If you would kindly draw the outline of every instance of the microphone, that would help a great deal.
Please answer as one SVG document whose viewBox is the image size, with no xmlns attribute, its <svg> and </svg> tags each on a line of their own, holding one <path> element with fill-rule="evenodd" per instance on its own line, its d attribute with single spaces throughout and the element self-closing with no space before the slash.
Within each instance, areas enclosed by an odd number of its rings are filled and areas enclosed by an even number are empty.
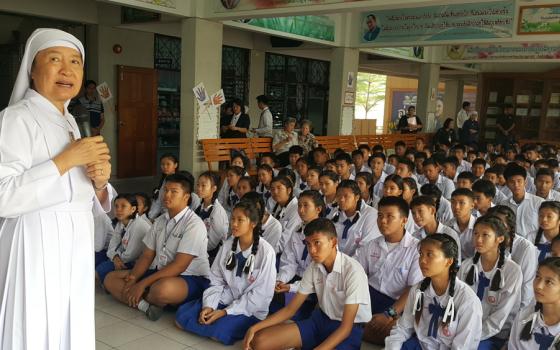
<svg viewBox="0 0 560 350">
<path fill-rule="evenodd" d="M 87 110 L 83 105 L 79 104 L 73 108 L 73 114 L 75 115 L 75 119 L 77 124 L 82 138 L 87 137 L 91 137 L 92 135 L 89 112 Z"/>
</svg>

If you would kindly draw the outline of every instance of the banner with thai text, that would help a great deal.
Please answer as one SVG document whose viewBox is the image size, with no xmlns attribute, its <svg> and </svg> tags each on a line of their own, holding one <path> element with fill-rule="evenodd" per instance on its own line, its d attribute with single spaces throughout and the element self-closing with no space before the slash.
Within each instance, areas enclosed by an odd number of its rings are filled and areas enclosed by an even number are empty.
<svg viewBox="0 0 560 350">
<path fill-rule="evenodd" d="M 463 45 L 447 46 L 443 58 L 446 61 L 484 61 L 499 60 L 503 61 L 518 60 L 556 60 L 560 59 L 560 44 L 548 43 L 521 43 L 519 44 L 503 44 L 481 45 Z"/>
<path fill-rule="evenodd" d="M 501 1 L 434 6 L 364 12 L 361 16 L 360 38 L 359 42 L 364 46 L 380 46 L 380 45 L 424 42 L 453 41 L 480 39 L 511 38 L 514 30 L 514 19 L 515 5 L 514 0 Z"/>
</svg>

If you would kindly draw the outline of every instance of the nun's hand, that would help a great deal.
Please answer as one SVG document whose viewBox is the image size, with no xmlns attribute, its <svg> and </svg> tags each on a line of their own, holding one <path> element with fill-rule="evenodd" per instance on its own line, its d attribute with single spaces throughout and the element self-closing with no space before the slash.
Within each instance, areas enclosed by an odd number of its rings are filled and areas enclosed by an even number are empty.
<svg viewBox="0 0 560 350">
<path fill-rule="evenodd" d="M 86 169 L 87 175 L 94 183 L 95 187 L 100 188 L 104 186 L 109 180 L 111 173 L 111 165 L 109 161 L 100 162 L 88 164 Z"/>
<path fill-rule="evenodd" d="M 94 163 L 107 162 L 110 160 L 110 156 L 109 149 L 106 143 L 103 142 L 103 136 L 96 136 L 81 139 L 77 141 L 70 143 L 67 148 L 54 158 L 53 160 L 58 169 L 61 176 L 71 169 L 78 166 L 82 166 Z"/>
</svg>

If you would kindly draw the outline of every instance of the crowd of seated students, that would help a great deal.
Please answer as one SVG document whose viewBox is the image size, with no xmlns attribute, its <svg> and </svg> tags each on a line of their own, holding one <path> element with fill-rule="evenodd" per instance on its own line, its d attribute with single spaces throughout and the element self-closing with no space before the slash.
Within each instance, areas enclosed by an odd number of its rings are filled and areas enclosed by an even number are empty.
<svg viewBox="0 0 560 350">
<path fill-rule="evenodd" d="M 420 138 L 413 149 L 398 141 L 390 151 L 380 146 L 361 145 L 350 154 L 340 149 L 331 154 L 319 145 L 308 152 L 296 145 L 287 149 L 286 166 L 280 167 L 275 153 L 262 154 L 257 163 L 257 176 L 248 176 L 249 160 L 240 155 L 234 156 L 224 174 L 208 171 L 195 178 L 187 171 L 180 171 L 176 157 L 165 155 L 161 158 L 162 179 L 152 196 L 141 193 L 117 195 L 113 217 L 96 218 L 96 276 L 105 291 L 124 304 L 143 311 L 150 320 L 158 320 L 167 309 L 175 312 L 176 327 L 230 345 L 241 340 L 245 349 L 359 349 L 363 340 L 391 349 L 560 349 L 560 187 L 559 156 L 553 146 L 533 144 L 501 151 L 491 144 L 479 148 L 446 142 L 429 146 Z"/>
</svg>

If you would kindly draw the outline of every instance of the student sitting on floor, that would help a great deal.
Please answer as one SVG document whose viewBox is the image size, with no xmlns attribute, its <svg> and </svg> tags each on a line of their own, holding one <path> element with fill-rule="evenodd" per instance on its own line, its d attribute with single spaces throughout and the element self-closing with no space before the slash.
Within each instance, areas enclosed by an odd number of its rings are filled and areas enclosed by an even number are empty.
<svg viewBox="0 0 560 350">
<path fill-rule="evenodd" d="M 535 245 L 539 249 L 538 261 L 540 262 L 550 255 L 551 251 L 551 242 L 555 237 L 560 235 L 560 202 L 554 201 L 545 201 L 540 206 L 538 215 L 539 229 L 528 234 L 527 239 Z"/>
<path fill-rule="evenodd" d="M 476 219 L 472 214 L 474 207 L 474 196 L 472 191 L 462 188 L 458 188 L 452 194 L 451 205 L 454 218 L 445 224 L 458 233 L 461 243 L 461 255 L 463 259 L 469 258 L 474 256 L 475 252 L 472 235 L 473 230 Z"/>
<path fill-rule="evenodd" d="M 231 233 L 233 237 L 228 239 L 221 247 L 210 271 L 210 286 L 204 292 L 201 300 L 193 300 L 181 306 L 176 313 L 176 325 L 186 331 L 214 339 L 227 345 L 231 345 L 236 341 L 242 339 L 248 328 L 266 317 L 268 313 L 268 306 L 272 298 L 276 274 L 274 249 L 265 240 L 260 237 L 261 227 L 261 216 L 258 208 L 247 201 L 242 201 L 234 206 L 231 218 Z"/>
<path fill-rule="evenodd" d="M 115 270 L 124 270 L 131 269 L 144 248 L 143 239 L 150 229 L 151 225 L 137 215 L 137 205 L 136 196 L 132 194 L 119 194 L 114 201 L 115 216 L 118 221 L 111 238 L 107 252 L 108 260 L 96 267 L 96 273 L 97 277 L 102 284 L 108 273 Z"/>
<path fill-rule="evenodd" d="M 261 194 L 265 203 L 269 200 L 271 196 L 270 189 L 270 185 L 274 177 L 274 173 L 273 169 L 270 165 L 266 164 L 260 164 L 257 169 L 257 174 L 259 182 L 257 186 L 256 191 Z"/>
<path fill-rule="evenodd" d="M 229 221 L 227 213 L 217 198 L 218 194 L 218 188 L 220 180 L 220 175 L 215 172 L 208 171 L 201 174 L 198 179 L 196 189 L 202 203 L 195 209 L 195 213 L 200 217 L 205 224 L 208 236 L 208 243 L 207 248 L 209 257 L 209 261 L 213 261 L 223 240 L 227 239 Z"/>
<path fill-rule="evenodd" d="M 432 158 L 428 158 L 423 163 L 423 169 L 426 181 L 425 183 L 436 185 L 440 190 L 442 192 L 442 196 L 447 199 L 451 199 L 451 194 L 455 188 L 453 181 L 446 177 L 440 174 L 441 169 L 438 163 Z"/>
<path fill-rule="evenodd" d="M 338 210 L 333 217 L 332 221 L 335 225 L 338 236 L 338 247 L 340 251 L 350 256 L 354 255 L 356 249 L 373 239 L 380 236 L 379 230 L 377 226 L 377 210 L 369 206 L 361 199 L 360 190 L 355 181 L 351 180 L 342 180 L 338 186 L 337 191 L 337 196 Z"/>
<path fill-rule="evenodd" d="M 144 312 L 150 320 L 156 321 L 162 315 L 164 305 L 177 305 L 200 297 L 209 284 L 207 277 L 210 269 L 207 252 L 208 241 L 206 229 L 202 220 L 188 207 L 193 185 L 187 178 L 179 174 L 167 176 L 161 197 L 168 212 L 156 219 L 150 231 L 144 238 L 145 249 L 132 270 L 122 271 L 115 271 L 108 274 L 104 282 L 105 288 L 119 301 Z"/>
<path fill-rule="evenodd" d="M 309 189 L 307 182 L 306 183 L 307 178 L 307 174 L 310 166 L 308 161 L 306 158 L 302 157 L 297 160 L 296 165 L 296 173 L 298 176 L 298 182 L 296 185 L 299 190 L 300 193 L 308 189 Z"/>
<path fill-rule="evenodd" d="M 547 168 L 542 168 L 537 171 L 535 179 L 535 187 L 536 191 L 534 194 L 548 201 L 560 201 L 560 192 L 553 189 L 555 177 L 554 173 L 551 169 Z"/>
<path fill-rule="evenodd" d="M 239 197 L 237 195 L 235 191 L 237 184 L 242 177 L 246 174 L 244 169 L 238 166 L 232 165 L 226 169 L 226 179 L 223 184 L 218 195 L 218 199 L 228 214 L 231 214 L 231 210 L 235 204 L 239 201 Z"/>
<path fill-rule="evenodd" d="M 477 219 L 474 229 L 473 236 L 476 252 L 474 257 L 465 260 L 461 265 L 458 276 L 469 285 L 477 295 L 482 304 L 483 314 L 481 338 L 479 349 L 483 350 L 490 349 L 499 349 L 506 343 L 514 316 L 519 311 L 521 299 L 521 290 L 523 278 L 521 268 L 507 256 L 507 249 L 510 245 L 510 236 L 501 219 L 495 216 L 488 215 Z"/>
<path fill-rule="evenodd" d="M 418 246 L 419 240 L 413 237 L 405 228 L 408 217 L 409 208 L 407 203 L 402 198 L 389 196 L 381 199 L 378 208 L 377 223 L 382 236 L 376 238 L 357 250 L 355 257 L 363 267 L 368 277 L 371 302 L 373 316 L 371 321 L 366 326 L 364 332 L 364 339 L 375 344 L 383 345 L 385 339 L 389 334 L 399 316 L 403 311 L 408 295 L 411 286 L 416 284 L 422 280 L 422 275 L 418 263 Z"/>
<path fill-rule="evenodd" d="M 240 199 L 247 193 L 251 192 L 256 191 L 257 184 L 253 177 L 249 176 L 242 176 L 244 177 L 240 178 L 235 189 L 235 192 L 238 198 Z"/>
<path fill-rule="evenodd" d="M 347 153 L 344 152 L 337 155 L 335 159 L 336 165 L 336 169 L 337 173 L 341 178 L 341 180 L 354 180 L 355 177 L 352 173 L 352 160 L 351 156 Z"/>
<path fill-rule="evenodd" d="M 303 192 L 298 199 L 298 213 L 303 223 L 292 232 L 283 252 L 280 259 L 279 270 L 275 290 L 276 295 L 270 307 L 271 312 L 277 311 L 288 304 L 299 288 L 299 282 L 303 276 L 304 272 L 311 262 L 311 261 L 305 241 L 304 229 L 307 224 L 321 216 L 325 206 L 322 196 L 318 191 L 309 190 Z M 294 318 L 295 320 L 309 317 L 311 312 L 316 304 L 316 300 L 314 299 L 305 302 Z"/>
<path fill-rule="evenodd" d="M 256 206 L 259 211 L 261 215 L 261 237 L 269 243 L 275 250 L 277 254 L 280 252 L 280 248 L 279 244 L 282 233 L 282 224 L 274 217 L 270 214 L 266 208 L 265 204 L 262 197 L 256 192 L 248 192 L 240 199 L 244 201 L 249 201 L 252 205 Z"/>
<path fill-rule="evenodd" d="M 473 173 L 469 171 L 464 171 L 466 172 L 461 172 L 457 177 L 457 183 L 456 188 L 463 188 L 471 190 L 473 184 L 477 179 Z"/>
<path fill-rule="evenodd" d="M 363 324 L 371 320 L 371 311 L 367 277 L 358 261 L 337 250 L 337 234 L 333 223 L 324 218 L 318 218 L 306 225 L 304 231 L 307 248 L 313 261 L 304 273 L 298 292 L 289 305 L 250 328 L 245 336 L 243 349 L 277 349 L 300 348 L 305 350 L 318 348 L 333 349 L 360 349 L 363 332 Z M 319 308 L 315 309 L 309 319 L 286 324 L 284 322 L 292 318 L 309 295 L 317 293 Z"/>
<path fill-rule="evenodd" d="M 380 198 L 383 194 L 383 186 L 385 179 L 388 175 L 384 170 L 386 163 L 386 157 L 384 153 L 376 152 L 371 155 L 368 161 L 369 166 L 372 171 L 372 177 L 373 181 L 374 191 L 373 190 L 374 195 Z"/>
<path fill-rule="evenodd" d="M 366 161 L 370 158 L 364 158 L 364 153 L 361 149 L 357 149 L 351 152 L 353 166 L 352 169 L 352 174 L 354 177 L 360 172 L 367 172 L 371 173 L 371 170 L 366 163 Z"/>
<path fill-rule="evenodd" d="M 329 171 L 323 171 L 320 176 L 320 181 L 321 191 L 324 197 L 325 205 L 325 210 L 324 214 L 326 218 L 331 219 L 336 213 L 338 209 L 338 203 L 336 202 L 337 190 L 338 185 L 340 182 L 340 177 L 335 172 Z"/>
<path fill-rule="evenodd" d="M 385 342 L 385 350 L 412 350 L 433 349 L 448 350 L 453 349 L 476 350 L 479 344 L 481 331 L 482 317 L 482 307 L 475 293 L 463 282 L 457 278 L 459 263 L 458 255 L 459 249 L 454 239 L 445 234 L 434 234 L 425 238 L 420 242 L 419 251 L 419 264 L 424 278 L 422 282 L 411 288 L 403 314 Z"/>
<path fill-rule="evenodd" d="M 560 258 L 547 258 L 540 263 L 533 285 L 536 302 L 523 309 L 518 313 L 511 330 L 507 347 L 508 350 L 537 350 L 558 349 L 560 345 Z"/>
<path fill-rule="evenodd" d="M 432 197 L 423 195 L 414 198 L 410 205 L 410 209 L 413 215 L 413 218 L 416 224 L 419 228 L 417 231 L 412 233 L 413 236 L 420 240 L 431 234 L 440 233 L 444 233 L 449 235 L 456 240 L 459 250 L 459 262 L 462 256 L 461 251 L 460 239 L 457 232 L 439 221 L 436 216 L 436 204 Z"/>
<path fill-rule="evenodd" d="M 313 190 L 320 191 L 320 176 L 322 172 L 321 168 L 320 168 L 316 166 L 313 166 L 308 169 L 307 173 L 306 182 L 308 189 Z"/>
<path fill-rule="evenodd" d="M 178 160 L 176 156 L 170 153 L 166 153 L 161 156 L 160 161 L 160 168 L 162 173 L 161 178 L 159 184 L 157 188 L 154 192 L 154 200 L 150 209 L 148 216 L 151 220 L 155 220 L 164 211 L 164 207 L 162 203 L 162 199 L 163 191 L 164 186 L 166 177 L 175 173 L 178 169 Z"/>
<path fill-rule="evenodd" d="M 473 184 L 472 189 L 474 200 L 474 206 L 473 215 L 477 218 L 486 214 L 491 207 L 494 206 L 493 201 L 495 197 L 497 190 L 494 184 L 490 180 L 482 179 L 478 180 Z"/>
<path fill-rule="evenodd" d="M 151 225 L 152 223 L 150 219 L 148 218 L 147 213 L 149 212 L 151 205 L 151 201 L 149 197 L 146 193 L 142 192 L 138 192 L 134 194 L 136 196 L 138 216 L 145 221 Z"/>
<path fill-rule="evenodd" d="M 372 207 L 377 208 L 377 204 L 379 200 L 373 193 L 373 178 L 371 172 L 358 172 L 356 175 L 356 180 L 355 180 L 358 185 L 360 189 L 362 198 L 368 205 Z"/>
</svg>

